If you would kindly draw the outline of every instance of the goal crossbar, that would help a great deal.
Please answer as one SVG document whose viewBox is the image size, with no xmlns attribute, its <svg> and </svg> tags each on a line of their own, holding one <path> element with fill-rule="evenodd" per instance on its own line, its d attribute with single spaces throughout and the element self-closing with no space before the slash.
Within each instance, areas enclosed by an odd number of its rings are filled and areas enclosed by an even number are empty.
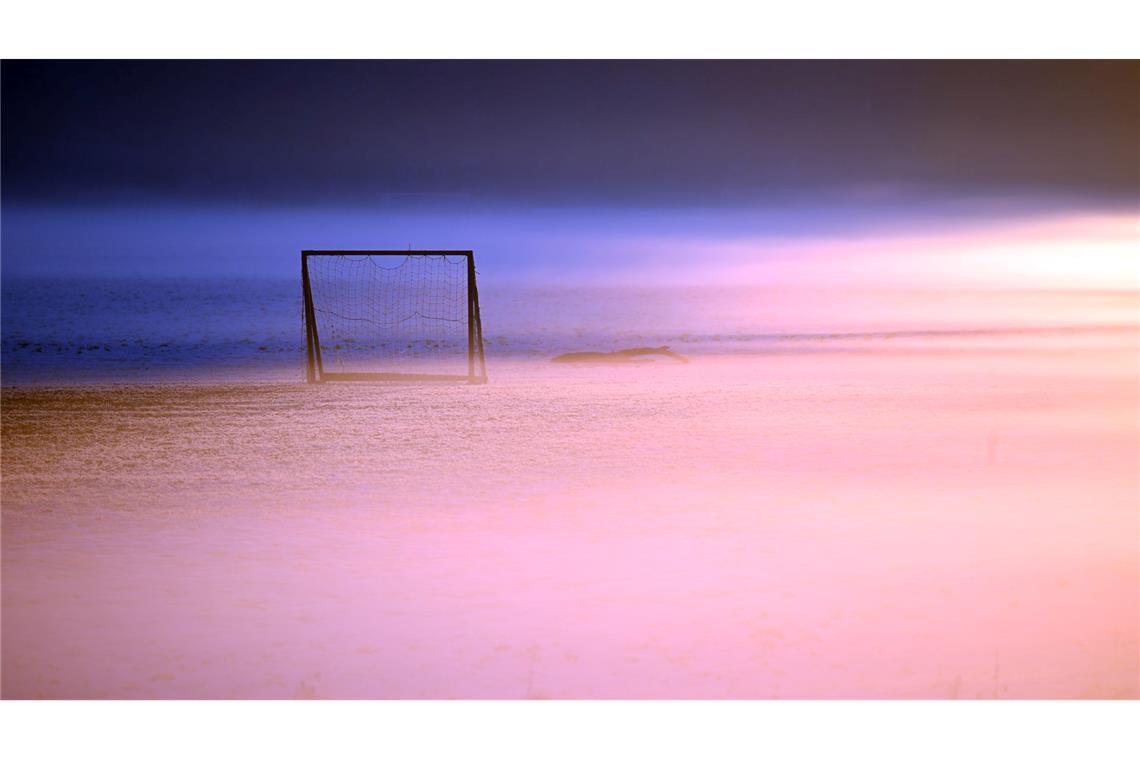
<svg viewBox="0 0 1140 760">
<path fill-rule="evenodd" d="M 303 318 L 306 349 L 306 380 L 311 383 L 339 381 L 452 382 L 463 382 L 477 384 L 486 382 L 485 356 L 473 251 L 467 250 L 303 250 L 301 256 L 303 303 Z M 314 278 L 309 263 L 318 257 L 339 257 L 346 259 L 365 257 L 392 258 L 402 257 L 406 261 L 414 257 L 437 259 L 452 263 L 454 258 L 463 261 L 465 276 L 465 313 L 459 308 L 460 318 L 443 320 L 465 328 L 466 372 L 378 371 L 361 371 L 326 368 L 326 348 L 322 348 L 322 326 L 319 313 L 357 322 L 373 322 L 363 317 L 346 316 L 318 306 L 315 295 Z M 401 322 L 425 316 L 417 312 L 396 322 Z"/>
</svg>

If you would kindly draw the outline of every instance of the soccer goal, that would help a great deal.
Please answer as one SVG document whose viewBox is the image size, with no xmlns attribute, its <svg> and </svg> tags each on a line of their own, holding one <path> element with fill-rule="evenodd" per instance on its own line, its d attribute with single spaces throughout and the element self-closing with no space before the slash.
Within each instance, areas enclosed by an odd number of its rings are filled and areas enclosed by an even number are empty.
<svg viewBox="0 0 1140 760">
<path fill-rule="evenodd" d="M 306 343 L 307 382 L 366 380 L 486 382 L 485 358 L 473 251 L 302 251 L 303 319 Z"/>
</svg>

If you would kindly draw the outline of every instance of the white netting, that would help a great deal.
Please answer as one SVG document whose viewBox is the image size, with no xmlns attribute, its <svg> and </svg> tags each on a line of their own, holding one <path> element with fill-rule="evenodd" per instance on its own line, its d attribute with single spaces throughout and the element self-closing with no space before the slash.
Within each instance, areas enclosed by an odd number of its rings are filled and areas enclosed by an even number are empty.
<svg viewBox="0 0 1140 760">
<path fill-rule="evenodd" d="M 331 254 L 309 255 L 307 261 L 314 313 L 325 372 L 434 373 L 464 375 L 468 372 L 468 265 L 467 256 L 411 253 L 406 255 L 353 254 Z"/>
</svg>

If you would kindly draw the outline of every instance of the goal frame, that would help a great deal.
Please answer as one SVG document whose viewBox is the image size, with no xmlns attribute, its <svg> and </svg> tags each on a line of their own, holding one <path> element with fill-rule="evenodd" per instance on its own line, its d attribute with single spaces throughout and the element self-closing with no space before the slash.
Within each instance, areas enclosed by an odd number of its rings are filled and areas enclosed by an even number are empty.
<svg viewBox="0 0 1140 760">
<path fill-rule="evenodd" d="M 464 382 L 471 384 L 484 384 L 487 380 L 484 346 L 473 250 L 301 250 L 301 263 L 303 302 L 303 319 L 306 344 L 306 382 L 311 383 L 342 381 Z M 467 285 L 467 374 L 433 374 L 390 372 L 333 372 L 324 370 L 319 332 L 308 267 L 309 257 L 330 256 L 363 256 L 434 256 L 464 257 L 466 261 Z"/>
</svg>

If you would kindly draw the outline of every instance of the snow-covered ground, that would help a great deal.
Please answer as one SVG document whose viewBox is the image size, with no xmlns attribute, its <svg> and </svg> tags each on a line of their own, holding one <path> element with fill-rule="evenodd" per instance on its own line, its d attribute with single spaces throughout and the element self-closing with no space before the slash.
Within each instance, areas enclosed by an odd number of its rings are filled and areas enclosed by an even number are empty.
<svg viewBox="0 0 1140 760">
<path fill-rule="evenodd" d="M 1138 394 L 1135 331 L 1005 338 L 1005 347 L 969 345 L 849 352 L 696 355 L 692 364 L 577 367 L 501 352 L 490 357 L 488 386 L 302 385 L 294 362 L 281 362 L 282 382 L 233 381 L 217 364 L 184 365 L 193 382 L 140 382 L 97 366 L 89 385 L 60 388 L 6 383 L 3 394 L 3 696 L 7 698 L 256 697 L 260 698 L 893 697 L 1138 697 Z M 5 373 L 12 358 L 5 318 Z"/>
</svg>

